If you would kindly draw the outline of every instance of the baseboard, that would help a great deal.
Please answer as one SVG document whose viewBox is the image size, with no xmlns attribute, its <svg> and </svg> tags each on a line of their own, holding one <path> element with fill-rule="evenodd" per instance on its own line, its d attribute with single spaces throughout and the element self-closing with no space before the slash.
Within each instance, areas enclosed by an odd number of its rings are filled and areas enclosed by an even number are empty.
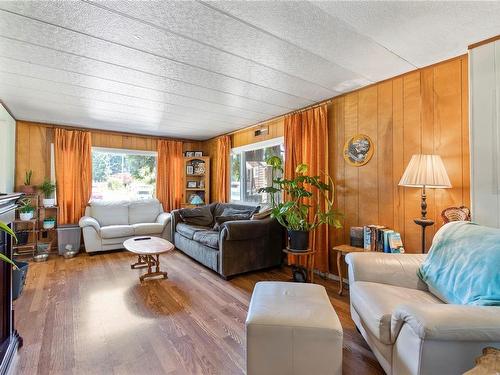
<svg viewBox="0 0 500 375">
<path fill-rule="evenodd" d="M 334 280 L 338 282 L 339 280 L 339 276 L 328 272 L 321 272 L 317 270 L 314 270 L 314 273 L 319 276 L 326 279 Z M 349 283 L 348 279 L 344 278 L 343 277 L 343 282 L 348 285 L 349 285 Z"/>
</svg>

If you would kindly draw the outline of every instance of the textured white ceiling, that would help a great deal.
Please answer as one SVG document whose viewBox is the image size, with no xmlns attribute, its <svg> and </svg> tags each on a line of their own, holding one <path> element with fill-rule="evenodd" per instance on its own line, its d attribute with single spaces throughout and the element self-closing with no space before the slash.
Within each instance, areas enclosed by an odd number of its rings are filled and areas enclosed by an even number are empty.
<svg viewBox="0 0 500 375">
<path fill-rule="evenodd" d="M 205 139 L 267 119 L 362 86 L 464 53 L 468 44 L 499 34 L 500 2 L 286 2 L 114 1 L 0 1 L 0 98 L 18 119 L 195 139 Z"/>
</svg>

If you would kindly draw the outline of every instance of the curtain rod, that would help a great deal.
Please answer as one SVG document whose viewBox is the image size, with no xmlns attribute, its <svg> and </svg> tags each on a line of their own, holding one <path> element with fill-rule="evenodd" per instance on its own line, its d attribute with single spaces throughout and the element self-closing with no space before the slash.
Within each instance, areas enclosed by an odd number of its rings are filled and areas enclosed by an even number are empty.
<svg viewBox="0 0 500 375">
<path fill-rule="evenodd" d="M 325 100 L 297 110 L 292 111 L 280 116 L 285 116 L 294 114 L 302 112 L 319 107 L 326 104 L 333 102 L 334 98 L 330 98 L 330 99 Z"/>
<path fill-rule="evenodd" d="M 222 135 L 231 135 L 247 130 L 254 128 L 260 127 L 264 125 L 280 118 L 290 115 L 302 112 L 318 107 L 322 105 L 331 103 L 336 98 L 334 97 L 312 104 L 308 106 L 282 114 L 278 115 L 266 120 L 253 125 L 224 134 Z M 218 137 L 214 137 L 209 139 L 214 139 Z"/>
</svg>

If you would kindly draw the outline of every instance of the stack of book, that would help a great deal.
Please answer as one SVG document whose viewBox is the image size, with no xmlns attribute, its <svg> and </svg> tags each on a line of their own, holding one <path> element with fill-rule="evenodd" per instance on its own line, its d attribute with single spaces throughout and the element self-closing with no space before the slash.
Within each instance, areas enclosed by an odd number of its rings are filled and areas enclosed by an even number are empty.
<svg viewBox="0 0 500 375">
<path fill-rule="evenodd" d="M 380 225 L 368 225 L 363 227 L 363 239 L 364 249 L 367 251 L 375 251 L 389 253 L 404 253 L 404 249 L 400 233 Z"/>
</svg>

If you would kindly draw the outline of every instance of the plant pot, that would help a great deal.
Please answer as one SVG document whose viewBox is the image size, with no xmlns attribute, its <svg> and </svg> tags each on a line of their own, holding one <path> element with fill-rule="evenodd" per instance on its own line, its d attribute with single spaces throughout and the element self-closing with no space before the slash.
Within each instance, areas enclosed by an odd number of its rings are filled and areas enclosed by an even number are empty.
<svg viewBox="0 0 500 375">
<path fill-rule="evenodd" d="M 55 227 L 55 222 L 54 220 L 48 221 L 44 220 L 43 223 L 43 228 L 46 229 L 51 229 Z"/>
<path fill-rule="evenodd" d="M 28 221 L 33 219 L 34 212 L 32 211 L 28 212 L 24 212 L 26 213 L 21 212 L 19 213 L 20 219 L 24 221 Z"/>
<path fill-rule="evenodd" d="M 36 192 L 35 187 L 34 185 L 21 185 L 20 187 L 20 191 L 26 194 L 34 194 Z"/>
<path fill-rule="evenodd" d="M 55 204 L 55 199 L 53 198 L 44 198 L 43 201 L 43 206 L 46 207 L 53 207 Z"/>
<path fill-rule="evenodd" d="M 29 232 L 27 231 L 19 231 L 21 232 L 16 232 L 17 241 L 17 245 L 24 245 L 28 242 Z"/>
<path fill-rule="evenodd" d="M 289 246 L 290 250 L 299 251 L 307 251 L 309 246 L 309 231 L 298 231 L 290 230 L 288 231 L 289 237 Z"/>
</svg>

